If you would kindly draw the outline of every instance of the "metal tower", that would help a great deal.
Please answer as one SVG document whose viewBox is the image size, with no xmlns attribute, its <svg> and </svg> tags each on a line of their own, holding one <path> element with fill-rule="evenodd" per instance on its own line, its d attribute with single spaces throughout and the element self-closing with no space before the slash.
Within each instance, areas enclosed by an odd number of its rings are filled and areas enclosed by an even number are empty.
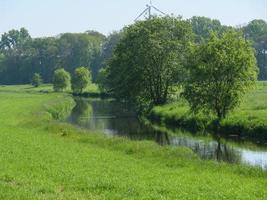
<svg viewBox="0 0 267 200">
<path fill-rule="evenodd" d="M 163 14 L 161 15 L 166 16 L 167 14 L 163 12 L 152 4 L 152 1 L 150 0 L 150 3 L 146 5 L 146 9 L 134 20 L 136 21 L 142 17 L 143 16 L 147 19 L 149 19 L 153 16 L 152 13 L 153 10 L 157 12 L 158 13 Z"/>
</svg>

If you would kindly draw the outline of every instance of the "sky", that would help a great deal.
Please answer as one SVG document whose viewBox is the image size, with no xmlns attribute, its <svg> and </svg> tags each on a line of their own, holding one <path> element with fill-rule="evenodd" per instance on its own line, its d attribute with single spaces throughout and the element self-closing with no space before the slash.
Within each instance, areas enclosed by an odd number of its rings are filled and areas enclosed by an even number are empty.
<svg viewBox="0 0 267 200">
<path fill-rule="evenodd" d="M 34 37 L 55 36 L 61 33 L 70 32 L 83 32 L 87 30 L 96 30 L 106 35 L 116 30 L 120 30 L 123 26 L 132 24 L 137 16 L 144 10 L 149 2 L 149 0 L 0 0 L 0 34 L 8 31 L 12 29 L 17 29 L 24 27 L 29 30 L 30 34 Z M 263 19 L 267 21 L 267 0 L 153 0 L 153 5 L 157 7 L 164 12 L 169 14 L 180 15 L 187 19 L 193 16 L 204 16 L 220 20 L 223 25 L 243 25 L 254 19 Z"/>
</svg>

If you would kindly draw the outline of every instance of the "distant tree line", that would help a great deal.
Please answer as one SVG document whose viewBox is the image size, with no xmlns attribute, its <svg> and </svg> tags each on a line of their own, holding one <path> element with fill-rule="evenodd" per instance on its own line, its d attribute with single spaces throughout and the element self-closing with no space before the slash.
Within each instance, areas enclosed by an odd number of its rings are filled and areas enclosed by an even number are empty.
<svg viewBox="0 0 267 200">
<path fill-rule="evenodd" d="M 76 68 L 83 65 L 91 71 L 93 80 L 95 81 L 99 69 L 103 64 L 105 60 L 111 57 L 110 48 L 112 48 L 113 39 L 110 41 L 113 36 L 107 37 L 97 32 L 92 31 L 88 31 L 84 33 L 65 33 L 56 37 L 38 38 L 32 38 L 24 27 L 19 30 L 12 30 L 2 35 L 0 43 L 0 84 L 23 84 L 30 83 L 34 74 L 37 73 L 41 76 L 44 83 L 51 83 L 53 80 L 53 75 L 55 70 L 62 67 L 71 74 L 74 74 Z"/>
<path fill-rule="evenodd" d="M 41 75 L 43 83 L 51 83 L 53 79 L 53 75 L 55 70 L 62 67 L 71 74 L 74 74 L 75 69 L 80 66 L 84 66 L 90 70 L 92 74 L 92 78 L 93 82 L 97 81 L 98 74 L 100 71 L 99 78 L 103 79 L 103 75 L 109 59 L 112 57 L 114 48 L 122 37 L 125 31 L 115 32 L 107 37 L 100 33 L 93 31 L 88 31 L 84 33 L 65 33 L 55 37 L 32 38 L 24 27 L 19 30 L 12 30 L 2 35 L 0 42 L 0 84 L 21 84 L 30 83 L 35 72 Z M 267 80 L 267 23 L 262 20 L 254 20 L 247 25 L 239 28 L 224 26 L 219 21 L 204 17 L 193 17 L 187 20 L 191 26 L 194 36 L 195 43 L 205 43 L 208 39 L 211 31 L 216 31 L 219 35 L 230 29 L 234 29 L 241 30 L 243 34 L 251 43 L 255 49 L 255 53 L 259 70 L 258 78 L 261 80 Z"/>
</svg>

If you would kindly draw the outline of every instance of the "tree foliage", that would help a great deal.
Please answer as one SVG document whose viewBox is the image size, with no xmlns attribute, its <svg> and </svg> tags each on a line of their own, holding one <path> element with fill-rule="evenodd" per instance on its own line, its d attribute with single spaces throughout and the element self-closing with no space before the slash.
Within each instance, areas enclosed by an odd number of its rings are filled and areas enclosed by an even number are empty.
<svg viewBox="0 0 267 200">
<path fill-rule="evenodd" d="M 100 70 L 97 77 L 96 83 L 97 83 L 99 88 L 101 92 L 106 92 L 107 76 L 107 68 L 104 68 L 100 69 Z"/>
<path fill-rule="evenodd" d="M 244 34 L 246 38 L 251 40 L 253 43 L 253 45 L 256 50 L 256 55 L 258 67 L 260 71 L 259 72 L 259 79 L 262 80 L 267 80 L 267 22 L 266 22 L 263 20 L 253 20 L 246 26 L 243 29 Z"/>
<path fill-rule="evenodd" d="M 100 69 L 106 67 L 113 54 L 115 48 L 123 36 L 125 31 L 114 32 L 107 37 L 100 33 L 95 31 L 87 31 L 83 33 L 64 33 L 54 37 L 32 38 L 25 28 L 17 30 L 11 30 L 6 33 L 2 34 L 0 42 L 0 84 L 23 84 L 30 83 L 34 73 L 38 73 L 42 76 L 44 83 L 51 83 L 53 80 L 53 72 L 60 66 L 66 70 L 73 74 L 77 66 L 84 66 L 91 70 L 92 76 L 92 81 L 95 82 Z M 259 74 L 258 78 L 261 80 L 267 80 L 267 23 L 263 20 L 253 20 L 248 25 L 243 27 L 242 29 L 246 38 L 252 41 L 252 45 L 256 49 L 255 53 L 259 70 Z M 196 43 L 203 43 L 207 42 L 211 31 L 215 31 L 221 34 L 227 30 L 235 28 L 222 25 L 220 21 L 204 17 L 193 17 L 187 21 L 191 24 L 195 37 Z"/>
<path fill-rule="evenodd" d="M 23 83 L 23 79 L 25 75 L 25 74 L 21 73 L 30 63 L 29 56 L 32 52 L 32 49 L 30 48 L 30 44 L 32 40 L 27 30 L 23 28 L 19 29 L 21 30 L 12 30 L 7 33 L 4 33 L 1 38 L 0 47 L 1 53 L 4 57 L 3 62 L 1 62 L 0 70 L 1 74 L 0 75 L 0 80 L 3 82 L 1 83 L 10 84 L 14 82 L 18 83 Z M 29 74 L 27 74 L 28 82 L 31 80 L 33 73 Z"/>
<path fill-rule="evenodd" d="M 80 33 L 72 34 L 70 33 L 62 34 L 58 41 L 59 45 L 60 66 L 64 66 L 64 68 L 72 74 L 74 73 L 76 67 L 79 66 L 83 66 L 88 67 L 92 66 L 93 75 L 96 76 L 97 74 L 97 66 L 94 65 L 95 60 L 100 53 L 101 49 L 101 46 L 104 41 L 103 38 L 104 36 L 97 35 L 95 32 L 90 32 L 90 31 L 86 33 Z M 89 35 L 92 34 L 94 35 Z"/>
<path fill-rule="evenodd" d="M 222 25 L 219 20 L 207 18 L 207 17 L 194 16 L 189 20 L 192 26 L 192 29 L 195 35 L 196 42 L 198 43 L 202 42 L 206 42 L 206 39 L 207 41 L 209 37 L 211 32 L 214 31 L 221 34 L 222 33 L 228 29 L 230 28 Z"/>
<path fill-rule="evenodd" d="M 82 93 L 83 90 L 87 87 L 91 80 L 91 75 L 89 71 L 86 67 L 78 67 L 80 68 L 76 68 L 73 76 L 72 79 L 71 84 L 72 82 L 72 89 L 74 93 Z"/>
<path fill-rule="evenodd" d="M 108 75 L 107 79 L 108 91 L 112 93 L 116 98 L 138 105 L 156 105 L 166 103 L 170 90 L 170 86 L 177 82 L 179 77 L 179 73 L 183 67 L 188 46 L 192 36 L 191 28 L 189 23 L 180 19 L 168 17 L 160 18 L 155 17 L 145 21 L 140 21 L 128 27 L 124 31 L 124 35 L 115 49 L 113 57 L 107 70 Z"/>
<path fill-rule="evenodd" d="M 107 65 L 107 62 L 112 58 L 113 52 L 115 48 L 120 41 L 123 35 L 123 31 L 119 31 L 121 32 L 114 32 L 109 35 L 106 39 L 103 45 L 101 53 L 101 66 L 102 68 L 106 66 L 104 65 Z"/>
<path fill-rule="evenodd" d="M 248 88 L 254 84 L 257 74 L 256 61 L 253 50 L 251 47 L 250 43 L 245 40 L 239 32 L 230 31 L 225 33 L 220 37 L 213 33 L 207 43 L 199 45 L 193 50 L 191 64 L 188 68 L 190 77 L 186 83 L 183 94 L 189 103 L 193 111 L 197 112 L 202 110 L 216 114 L 219 119 L 223 118 L 238 105 L 242 97 Z"/>
<path fill-rule="evenodd" d="M 58 92 L 59 91 L 63 91 L 69 87 L 71 78 L 69 73 L 62 68 L 58 69 L 54 72 L 53 85 L 54 90 Z"/>
<path fill-rule="evenodd" d="M 12 30 L 2 35 L 0 43 L 0 52 L 3 57 L 0 61 L 0 84 L 25 84 L 30 82 L 34 73 L 38 73 L 42 76 L 45 83 L 51 83 L 55 69 L 61 66 L 71 73 L 74 73 L 76 66 L 84 66 L 88 67 L 91 66 L 91 70 L 95 72 L 94 75 L 96 78 L 98 70 L 98 65 L 97 61 L 101 53 L 102 45 L 105 39 L 105 36 L 97 32 L 92 31 L 88 31 L 84 33 L 68 33 L 62 34 L 56 37 L 40 38 L 31 38 L 27 30 L 23 28 L 19 30 Z"/>
<path fill-rule="evenodd" d="M 40 74 L 36 73 L 35 72 L 32 78 L 32 85 L 35 87 L 39 87 L 42 83 L 42 79 Z"/>
</svg>

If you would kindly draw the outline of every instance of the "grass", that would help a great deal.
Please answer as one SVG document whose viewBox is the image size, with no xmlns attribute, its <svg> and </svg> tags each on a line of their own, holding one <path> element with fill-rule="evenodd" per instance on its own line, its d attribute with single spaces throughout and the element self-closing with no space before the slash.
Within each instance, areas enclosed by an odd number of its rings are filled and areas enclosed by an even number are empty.
<svg viewBox="0 0 267 200">
<path fill-rule="evenodd" d="M 240 106 L 233 111 L 228 117 L 221 122 L 221 132 L 227 134 L 238 134 L 244 137 L 248 137 L 251 139 L 256 138 L 263 141 L 267 141 L 267 117 L 267 82 L 258 82 L 256 88 L 247 94 L 244 98 Z M 165 105 L 156 107 L 152 110 L 151 117 L 158 121 L 161 121 L 173 125 L 177 125 L 196 131 L 207 129 L 212 129 L 211 123 L 214 118 L 203 114 L 193 115 L 190 111 L 189 105 L 182 99 L 178 100 Z"/>
<path fill-rule="evenodd" d="M 49 93 L 53 92 L 53 85 L 51 84 L 44 84 L 37 87 L 35 87 L 31 85 L 0 85 L 0 93 L 1 91 L 5 92 L 9 91 L 10 92 L 36 92 Z M 99 89 L 97 85 L 92 83 L 93 84 L 90 84 L 85 88 L 83 92 L 88 93 L 99 93 Z M 72 92 L 70 87 L 68 87 L 65 92 L 70 93 Z"/>
<path fill-rule="evenodd" d="M 41 92 L 48 93 L 53 91 L 53 87 L 52 84 L 44 84 L 37 87 L 35 87 L 31 85 L 0 85 L 0 92 L 20 92 L 25 93 L 32 92 Z"/>
<path fill-rule="evenodd" d="M 152 142 L 144 141 L 135 142 L 122 138 L 108 138 L 100 133 L 93 133 L 78 129 L 68 124 L 54 120 L 53 116 L 63 117 L 73 103 L 71 98 L 67 94 L 53 93 L 41 93 L 36 89 L 30 90 L 25 86 L 9 86 L 0 88 L 0 180 L 0 199 L 139 199 L 267 199 L 267 172 L 262 170 L 245 166 L 227 164 L 201 160 L 187 148 L 162 147 Z M 63 113 L 56 115 L 52 113 Z"/>
</svg>

